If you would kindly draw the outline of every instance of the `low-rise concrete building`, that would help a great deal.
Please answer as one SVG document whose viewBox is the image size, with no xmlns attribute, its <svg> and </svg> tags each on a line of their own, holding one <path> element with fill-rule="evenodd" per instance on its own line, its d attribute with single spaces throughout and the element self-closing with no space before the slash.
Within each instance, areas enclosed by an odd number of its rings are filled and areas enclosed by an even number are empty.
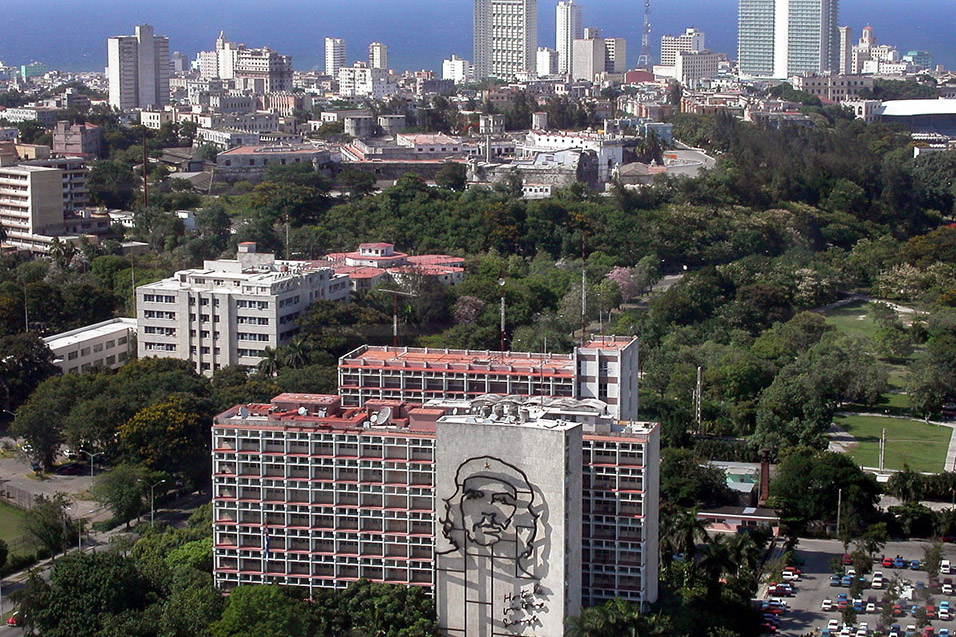
<svg viewBox="0 0 956 637">
<path fill-rule="evenodd" d="M 86 159 L 96 159 L 102 154 L 103 144 L 103 127 L 88 123 L 70 125 L 68 121 L 57 121 L 52 136 L 52 150 L 54 154 L 82 157 Z"/>
<path fill-rule="evenodd" d="M 44 338 L 43 341 L 54 354 L 54 363 L 64 373 L 83 373 L 95 367 L 104 367 L 108 369 L 119 369 L 135 354 L 133 347 L 137 326 L 136 318 L 115 318 L 109 320 L 86 326 Z"/>
</svg>

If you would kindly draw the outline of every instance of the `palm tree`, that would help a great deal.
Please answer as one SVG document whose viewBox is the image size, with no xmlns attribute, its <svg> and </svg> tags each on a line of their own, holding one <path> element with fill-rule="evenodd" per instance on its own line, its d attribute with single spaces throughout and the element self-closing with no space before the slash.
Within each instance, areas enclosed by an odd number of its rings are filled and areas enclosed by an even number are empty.
<svg viewBox="0 0 956 637">
<path fill-rule="evenodd" d="M 283 366 L 287 366 L 293 368 L 298 368 L 303 367 L 309 364 L 309 353 L 304 341 L 301 337 L 296 337 L 289 343 L 285 347 L 282 358 Z"/>
<path fill-rule="evenodd" d="M 700 548 L 698 566 L 699 571 L 705 578 L 704 583 L 707 590 L 708 597 L 715 597 L 719 591 L 720 581 L 723 574 L 735 570 L 736 565 L 731 561 L 731 555 L 726 542 L 723 538 L 716 538 L 703 544 Z"/>
<path fill-rule="evenodd" d="M 277 351 L 271 347 L 267 347 L 262 350 L 257 368 L 260 373 L 269 377 L 275 377 L 280 367 L 280 357 Z"/>
<path fill-rule="evenodd" d="M 661 547 L 670 549 L 672 555 L 683 554 L 687 560 L 694 555 L 698 542 L 706 540 L 707 536 L 705 524 L 697 517 L 697 508 L 690 509 L 673 509 L 667 513 L 662 510 L 660 518 Z"/>
</svg>

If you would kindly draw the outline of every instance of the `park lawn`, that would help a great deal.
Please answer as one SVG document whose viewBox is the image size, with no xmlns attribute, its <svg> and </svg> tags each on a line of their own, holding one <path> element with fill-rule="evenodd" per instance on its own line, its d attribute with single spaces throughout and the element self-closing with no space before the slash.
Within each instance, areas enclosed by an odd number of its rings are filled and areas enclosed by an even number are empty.
<svg viewBox="0 0 956 637">
<path fill-rule="evenodd" d="M 885 469 L 904 469 L 904 464 L 916 471 L 941 472 L 943 468 L 952 431 L 951 428 L 928 424 L 922 421 L 874 416 L 854 415 L 836 416 L 834 422 L 855 438 L 860 443 L 848 452 L 859 465 L 867 467 L 879 467 L 879 444 L 882 428 L 886 427 Z"/>
<path fill-rule="evenodd" d="M 25 516 L 25 512 L 5 502 L 0 501 L 0 538 L 6 542 L 9 548 L 11 553 L 23 553 L 29 551 L 33 544 L 24 527 L 23 523 Z"/>
<path fill-rule="evenodd" d="M 825 311 L 826 323 L 833 326 L 838 330 L 849 335 L 873 338 L 876 334 L 879 328 L 874 316 L 869 302 L 861 300 L 852 303 Z"/>
</svg>

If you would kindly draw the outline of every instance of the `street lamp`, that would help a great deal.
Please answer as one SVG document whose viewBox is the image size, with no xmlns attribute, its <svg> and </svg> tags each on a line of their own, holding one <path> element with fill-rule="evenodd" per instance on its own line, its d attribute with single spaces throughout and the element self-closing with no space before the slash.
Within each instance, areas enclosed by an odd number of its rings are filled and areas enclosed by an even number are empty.
<svg viewBox="0 0 956 637">
<path fill-rule="evenodd" d="M 94 458 L 100 455 L 104 455 L 105 452 L 101 452 L 91 453 L 87 451 L 81 449 L 80 452 L 85 454 L 89 457 L 90 461 L 90 473 L 91 479 L 94 475 Z"/>
<path fill-rule="evenodd" d="M 154 526 L 154 488 L 160 484 L 167 482 L 163 479 L 151 485 L 150 486 L 150 525 L 152 529 Z M 138 480 L 141 482 L 143 480 Z"/>
</svg>

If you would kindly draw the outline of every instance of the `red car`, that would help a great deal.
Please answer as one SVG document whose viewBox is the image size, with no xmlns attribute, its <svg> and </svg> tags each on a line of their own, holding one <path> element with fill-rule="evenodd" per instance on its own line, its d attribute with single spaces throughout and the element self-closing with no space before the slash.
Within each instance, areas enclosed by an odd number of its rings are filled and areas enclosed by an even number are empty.
<svg viewBox="0 0 956 637">
<path fill-rule="evenodd" d="M 7 625 L 17 627 L 15 626 L 19 626 L 19 615 L 20 615 L 19 611 L 15 611 L 6 621 Z"/>
<path fill-rule="evenodd" d="M 903 610 L 902 606 L 898 604 L 894 604 L 892 607 L 892 615 L 895 617 L 900 617 L 905 615 L 905 611 Z"/>
<path fill-rule="evenodd" d="M 851 555 L 845 553 L 842 557 L 842 563 L 845 565 L 851 565 L 853 562 Z"/>
<path fill-rule="evenodd" d="M 937 615 L 935 606 L 931 604 L 927 604 L 925 611 L 926 611 L 926 615 L 927 619 L 935 619 Z"/>
<path fill-rule="evenodd" d="M 892 568 L 893 566 L 893 559 L 889 557 L 884 557 L 881 563 L 882 567 L 887 568 Z"/>
<path fill-rule="evenodd" d="M 790 572 L 802 576 L 802 570 L 796 567 L 792 566 L 788 566 L 783 569 L 783 572 Z"/>
</svg>

